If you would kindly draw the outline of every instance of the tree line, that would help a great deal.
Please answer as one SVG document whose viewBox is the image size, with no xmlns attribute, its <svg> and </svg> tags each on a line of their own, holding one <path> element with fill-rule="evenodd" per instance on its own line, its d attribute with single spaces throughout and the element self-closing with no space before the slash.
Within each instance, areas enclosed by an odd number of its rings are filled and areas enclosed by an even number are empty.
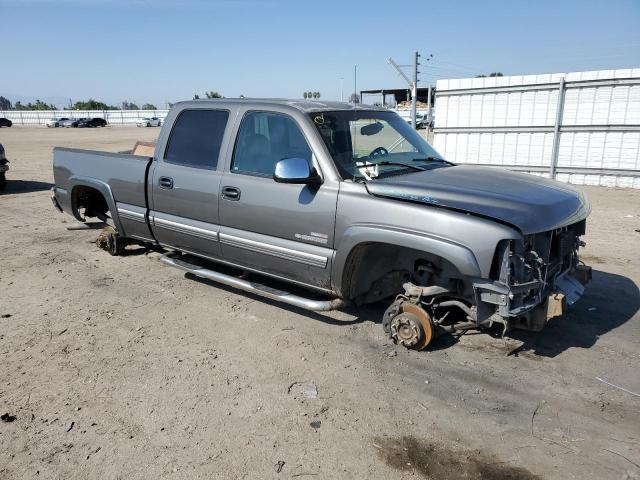
<svg viewBox="0 0 640 480">
<path fill-rule="evenodd" d="M 126 100 L 122 102 L 120 106 L 109 105 L 105 103 L 90 98 L 89 100 L 83 101 L 78 101 L 63 108 L 62 110 L 137 110 L 141 109 L 146 110 L 157 110 L 156 106 L 147 102 L 140 107 L 136 103 L 130 102 Z M 14 105 L 10 100 L 3 96 L 0 96 L 0 110 L 29 110 L 50 111 L 61 110 L 55 105 L 44 102 L 38 99 L 34 102 L 23 103 L 17 100 Z"/>
</svg>

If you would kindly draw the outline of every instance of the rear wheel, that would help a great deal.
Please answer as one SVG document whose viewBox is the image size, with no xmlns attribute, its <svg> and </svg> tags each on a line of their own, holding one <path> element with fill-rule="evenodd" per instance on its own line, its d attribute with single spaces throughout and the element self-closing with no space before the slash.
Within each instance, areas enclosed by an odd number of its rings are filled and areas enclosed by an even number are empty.
<svg viewBox="0 0 640 480">
<path fill-rule="evenodd" d="M 0 190 L 4 190 L 6 188 L 7 182 L 6 177 L 4 172 L 0 173 Z"/>
</svg>

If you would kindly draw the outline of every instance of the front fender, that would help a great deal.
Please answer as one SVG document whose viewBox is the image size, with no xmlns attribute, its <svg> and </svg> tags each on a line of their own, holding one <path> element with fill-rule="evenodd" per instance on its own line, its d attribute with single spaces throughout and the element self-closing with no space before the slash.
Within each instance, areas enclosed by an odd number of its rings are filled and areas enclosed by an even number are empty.
<svg viewBox="0 0 640 480">
<path fill-rule="evenodd" d="M 107 204 L 116 229 L 122 236 L 126 236 L 126 233 L 120 220 L 116 206 L 116 202 L 111 189 L 107 183 L 93 178 L 73 175 L 68 180 L 68 190 L 70 193 L 70 198 L 72 213 L 74 217 L 80 221 L 84 222 L 85 220 L 78 211 L 76 203 L 74 199 L 76 195 L 74 191 L 76 187 L 83 186 L 93 188 L 100 192 L 104 197 Z"/>
<path fill-rule="evenodd" d="M 376 225 L 355 225 L 347 229 L 344 233 L 337 248 L 333 263 L 332 276 L 332 286 L 338 292 L 342 292 L 342 281 L 346 262 L 354 248 L 363 243 L 378 243 L 394 245 L 412 249 L 439 256 L 454 265 L 461 274 L 476 277 L 481 276 L 481 270 L 473 252 L 464 246 L 443 238 L 408 229 L 403 229 L 395 227 Z"/>
</svg>

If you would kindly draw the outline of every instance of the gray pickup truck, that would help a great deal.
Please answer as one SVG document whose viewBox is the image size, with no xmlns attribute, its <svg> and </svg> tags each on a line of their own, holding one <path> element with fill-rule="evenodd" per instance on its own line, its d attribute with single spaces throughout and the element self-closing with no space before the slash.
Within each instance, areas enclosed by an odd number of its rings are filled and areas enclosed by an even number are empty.
<svg viewBox="0 0 640 480">
<path fill-rule="evenodd" d="M 455 165 L 445 160 L 396 114 L 383 109 L 339 103 L 285 100 L 225 99 L 182 102 L 174 105 L 164 123 L 152 158 L 64 148 L 54 148 L 53 205 L 83 222 L 91 216 L 111 224 L 104 246 L 113 254 L 122 253 L 127 243 L 157 244 L 167 251 L 160 261 L 196 275 L 310 310 L 325 310 L 386 300 L 391 304 L 382 317 L 383 328 L 396 343 L 420 350 L 439 334 L 501 324 L 504 333 L 511 328 L 542 329 L 550 312 L 578 300 L 592 272 L 578 260 L 578 252 L 590 207 L 584 195 L 571 186 L 542 178 L 495 169 Z M 240 268 L 241 275 L 232 274 L 215 263 Z M 279 281 L 258 280 L 267 276 Z"/>
</svg>

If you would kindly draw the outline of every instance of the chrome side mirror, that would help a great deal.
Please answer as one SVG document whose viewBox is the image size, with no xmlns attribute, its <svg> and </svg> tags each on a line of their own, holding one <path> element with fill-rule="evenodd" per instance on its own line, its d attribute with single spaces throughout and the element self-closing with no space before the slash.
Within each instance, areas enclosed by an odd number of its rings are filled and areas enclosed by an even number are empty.
<svg viewBox="0 0 640 480">
<path fill-rule="evenodd" d="M 276 163 L 275 170 L 273 177 L 275 181 L 280 183 L 303 184 L 317 186 L 322 183 L 322 179 L 314 167 L 310 166 L 309 162 L 303 158 L 296 157 L 292 158 L 286 158 L 281 160 Z"/>
</svg>

